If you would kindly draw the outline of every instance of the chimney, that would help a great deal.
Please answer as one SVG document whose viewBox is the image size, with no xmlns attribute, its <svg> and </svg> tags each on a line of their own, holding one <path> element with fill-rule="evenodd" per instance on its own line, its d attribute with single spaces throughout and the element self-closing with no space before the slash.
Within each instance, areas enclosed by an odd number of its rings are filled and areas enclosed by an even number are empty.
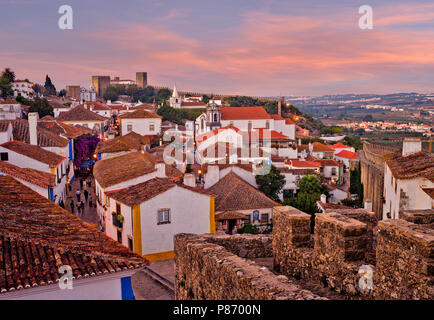
<svg viewBox="0 0 434 320">
<path fill-rule="evenodd" d="M 310 141 L 309 143 L 309 152 L 312 152 L 313 150 L 313 145 Z"/>
<path fill-rule="evenodd" d="M 366 199 L 364 203 L 364 209 L 368 211 L 372 212 L 372 200 L 368 199 Z"/>
<path fill-rule="evenodd" d="M 299 137 L 298 142 L 299 147 L 301 144 L 301 139 Z"/>
<path fill-rule="evenodd" d="M 87 109 L 88 108 L 87 103 L 84 103 L 84 109 Z"/>
<path fill-rule="evenodd" d="M 38 145 L 37 138 L 37 121 L 39 117 L 37 112 L 30 112 L 32 113 L 28 113 L 29 134 L 30 138 L 30 144 L 34 145 Z"/>
<path fill-rule="evenodd" d="M 320 199 L 321 202 L 323 203 L 327 203 L 327 198 L 325 194 L 321 194 Z"/>
<path fill-rule="evenodd" d="M 186 186 L 195 187 L 196 187 L 196 179 L 194 174 L 190 173 L 185 173 L 187 174 L 184 174 L 183 182 Z"/>
<path fill-rule="evenodd" d="M 402 152 L 402 156 L 406 156 L 414 153 L 421 152 L 422 150 L 422 144 L 420 139 L 418 138 L 408 137 L 404 139 L 403 144 Z"/>
<path fill-rule="evenodd" d="M 204 179 L 205 181 L 205 183 L 204 188 L 207 189 L 212 186 L 219 181 L 220 177 L 219 169 L 220 171 L 220 169 L 218 165 L 209 165 Z"/>
<path fill-rule="evenodd" d="M 166 170 L 165 163 L 163 162 L 159 162 L 155 164 L 155 168 L 157 171 L 156 175 L 160 178 L 165 178 L 166 176 Z"/>
</svg>

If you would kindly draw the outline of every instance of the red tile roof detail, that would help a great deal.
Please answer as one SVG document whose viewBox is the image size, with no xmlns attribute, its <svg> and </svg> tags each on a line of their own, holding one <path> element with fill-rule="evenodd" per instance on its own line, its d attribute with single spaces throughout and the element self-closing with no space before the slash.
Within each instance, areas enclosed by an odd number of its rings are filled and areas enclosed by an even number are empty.
<svg viewBox="0 0 434 320">
<path fill-rule="evenodd" d="M 12 164 L 4 161 L 0 161 L 0 173 L 12 176 L 12 177 L 23 180 L 28 182 L 45 188 L 52 187 L 56 186 L 56 175 L 29 168 L 22 168 Z"/>
<path fill-rule="evenodd" d="M 273 119 L 265 110 L 263 106 L 254 107 L 221 107 L 221 112 L 222 120 L 245 120 L 266 119 Z"/>
<path fill-rule="evenodd" d="M 332 145 L 330 146 L 336 149 L 341 148 L 345 148 L 350 149 L 351 147 L 345 145 L 340 142 Z"/>
<path fill-rule="evenodd" d="M 326 145 L 319 142 L 314 142 L 313 145 L 313 152 L 334 152 L 335 150 L 329 146 Z"/>
<path fill-rule="evenodd" d="M 306 161 L 294 159 L 290 159 L 292 160 L 287 160 L 285 163 L 293 167 L 302 168 L 311 168 L 309 167 L 315 168 L 319 168 L 321 167 L 321 163 L 320 162 Z"/>
<path fill-rule="evenodd" d="M 233 172 L 227 174 L 208 190 L 212 193 L 216 195 L 215 202 L 215 211 L 230 211 L 255 209 L 270 208 L 280 205 L 274 201 L 245 181 Z"/>
<path fill-rule="evenodd" d="M 198 188 L 194 187 L 190 187 L 180 183 L 176 183 L 166 178 L 154 178 L 145 182 L 134 185 L 124 189 L 113 191 L 107 192 L 107 195 L 115 200 L 120 202 L 131 207 L 140 204 L 153 198 L 159 195 L 176 186 L 187 189 L 193 192 L 204 194 L 210 196 L 214 196 L 213 194 L 203 189 Z"/>
<path fill-rule="evenodd" d="M 55 153 L 48 151 L 37 146 L 13 140 L 14 141 L 9 141 L 0 145 L 0 146 L 33 159 L 46 164 L 51 168 L 55 168 L 66 158 Z"/>
<path fill-rule="evenodd" d="M 11 177 L 5 176 L 0 178 L 0 293 L 43 285 L 55 284 L 59 279 L 59 265 L 71 265 L 75 278 L 94 277 L 108 273 L 139 268 L 147 264 L 146 260 L 70 213 L 32 190 Z"/>
<path fill-rule="evenodd" d="M 334 156 L 348 159 L 357 159 L 357 154 L 356 152 L 352 152 L 347 150 L 343 150 L 341 151 Z"/>
<path fill-rule="evenodd" d="M 103 122 L 108 120 L 108 118 L 106 118 L 98 114 L 87 109 L 82 105 L 79 105 L 65 112 L 61 112 L 58 117 L 57 119 L 61 121 L 67 122 L 68 121 L 73 122 L 88 121 Z"/>
<path fill-rule="evenodd" d="M 138 109 L 135 111 L 126 113 L 118 117 L 121 119 L 133 119 L 152 118 L 157 118 L 161 119 L 162 117 L 156 114 L 143 109 Z"/>
</svg>

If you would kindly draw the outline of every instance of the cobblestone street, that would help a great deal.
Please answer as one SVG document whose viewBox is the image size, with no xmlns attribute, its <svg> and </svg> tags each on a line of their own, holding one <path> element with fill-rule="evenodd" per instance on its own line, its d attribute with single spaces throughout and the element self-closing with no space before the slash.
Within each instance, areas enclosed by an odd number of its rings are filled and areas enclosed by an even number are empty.
<svg viewBox="0 0 434 320">
<path fill-rule="evenodd" d="M 71 189 L 70 191 L 68 187 L 67 200 L 65 204 L 65 209 L 71 212 L 78 217 L 82 219 L 86 222 L 92 224 L 96 226 L 97 224 L 96 201 L 94 180 L 92 176 L 92 182 L 89 188 L 84 177 L 77 176 L 72 183 Z M 77 206 L 78 203 L 76 193 L 77 189 L 81 191 L 80 199 L 84 204 L 84 209 L 78 213 Z M 84 193 L 85 190 L 87 190 L 89 194 L 87 201 L 86 201 Z M 83 186 L 84 187 L 80 188 L 80 180 L 83 179 Z M 71 201 L 74 205 L 74 210 L 72 212 L 71 207 Z M 89 200 L 92 199 L 92 207 L 89 206 Z"/>
</svg>

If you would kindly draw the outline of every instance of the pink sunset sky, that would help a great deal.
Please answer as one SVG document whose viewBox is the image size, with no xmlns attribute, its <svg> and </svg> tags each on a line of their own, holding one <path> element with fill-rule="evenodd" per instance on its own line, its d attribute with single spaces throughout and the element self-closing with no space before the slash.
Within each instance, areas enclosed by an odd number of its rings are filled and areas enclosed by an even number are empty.
<svg viewBox="0 0 434 320">
<path fill-rule="evenodd" d="M 0 10 L 4 18 L 0 23 L 0 68 L 11 67 L 19 78 L 26 78 L 42 84 L 47 73 L 59 90 L 66 85 L 90 86 L 91 75 L 108 75 L 134 80 L 136 71 L 147 71 L 150 84 L 172 86 L 176 83 L 180 89 L 219 93 L 255 95 L 314 95 L 351 93 L 434 92 L 434 4 L 430 1 L 374 1 L 363 3 L 356 1 L 278 1 L 269 0 L 233 1 L 222 0 L 182 1 L 68 1 L 74 12 L 74 30 L 62 30 L 58 28 L 58 9 L 65 1 L 0 0 Z M 358 8 L 364 4 L 372 5 L 374 15 L 374 29 L 361 31 L 358 26 L 359 17 Z"/>
</svg>

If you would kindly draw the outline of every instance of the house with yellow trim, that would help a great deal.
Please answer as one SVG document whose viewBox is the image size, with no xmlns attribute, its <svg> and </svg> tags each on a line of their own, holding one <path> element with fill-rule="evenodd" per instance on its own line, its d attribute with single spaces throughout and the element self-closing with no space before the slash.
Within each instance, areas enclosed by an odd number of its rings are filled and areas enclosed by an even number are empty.
<svg viewBox="0 0 434 320">
<path fill-rule="evenodd" d="M 176 182 L 167 178 L 156 178 L 119 190 L 107 192 L 109 211 L 106 221 L 106 234 L 147 259 L 151 261 L 170 259 L 174 256 L 174 249 L 173 238 L 176 233 L 193 233 L 197 234 L 210 233 L 215 233 L 214 198 L 213 194 L 203 189 Z"/>
</svg>

